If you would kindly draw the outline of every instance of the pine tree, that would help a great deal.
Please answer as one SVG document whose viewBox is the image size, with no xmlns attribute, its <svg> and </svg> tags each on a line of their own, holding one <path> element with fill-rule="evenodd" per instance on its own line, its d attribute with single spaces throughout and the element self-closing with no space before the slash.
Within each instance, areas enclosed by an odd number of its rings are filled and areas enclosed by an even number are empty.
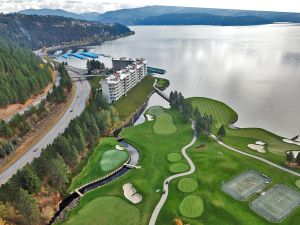
<svg viewBox="0 0 300 225">
<path fill-rule="evenodd" d="M 27 225 L 33 225 L 38 223 L 39 219 L 39 213 L 38 209 L 37 200 L 32 197 L 28 192 L 28 191 L 21 189 L 18 194 L 17 202 L 16 204 L 18 209 L 21 214 L 23 219 L 23 223 Z"/>
<path fill-rule="evenodd" d="M 224 126 L 223 123 L 219 129 L 217 134 L 219 138 L 222 138 L 226 136 L 226 131 Z"/>
<path fill-rule="evenodd" d="M 294 155 L 292 151 L 288 151 L 286 154 L 286 155 L 287 162 L 291 162 L 290 163 L 294 161 Z"/>
</svg>

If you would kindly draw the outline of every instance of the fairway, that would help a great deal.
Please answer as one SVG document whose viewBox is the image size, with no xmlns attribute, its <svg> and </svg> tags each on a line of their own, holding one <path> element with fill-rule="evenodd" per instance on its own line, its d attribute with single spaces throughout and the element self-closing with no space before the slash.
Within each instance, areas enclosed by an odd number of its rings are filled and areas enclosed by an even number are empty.
<svg viewBox="0 0 300 225">
<path fill-rule="evenodd" d="M 153 125 L 154 131 L 155 133 L 161 135 L 168 135 L 173 133 L 176 132 L 177 129 L 173 122 L 172 117 L 172 116 L 167 113 L 165 113 L 158 115 L 156 118 L 154 126 Z"/>
<path fill-rule="evenodd" d="M 174 164 L 169 167 L 169 170 L 173 173 L 178 173 L 185 172 L 189 170 L 189 165 L 185 163 L 176 163 Z"/>
<path fill-rule="evenodd" d="M 138 209 L 119 198 L 111 196 L 101 197 L 95 199 L 91 201 L 87 204 L 82 207 L 78 212 L 70 217 L 68 214 L 68 219 L 62 224 L 69 225 L 115 225 L 119 224 L 134 225 L 139 225 L 140 214 Z"/>
<path fill-rule="evenodd" d="M 72 182 L 68 190 L 68 192 L 72 192 L 73 191 L 77 188 L 83 185 L 93 181 L 102 177 L 103 177 L 109 173 L 109 171 L 105 171 L 100 168 L 99 164 L 102 159 L 105 152 L 115 148 L 120 143 L 114 138 L 102 138 L 98 146 L 94 148 L 92 153 L 88 160 L 87 164 L 83 168 L 81 172 L 72 179 Z M 118 152 L 123 152 L 122 155 L 126 154 L 126 159 L 122 162 L 127 161 L 125 160 L 129 158 L 129 155 L 126 149 L 124 151 L 120 151 Z M 111 163 L 110 166 L 111 168 Z"/>
<path fill-rule="evenodd" d="M 196 180 L 192 178 L 183 178 L 179 181 L 178 186 L 178 188 L 181 192 L 186 193 L 193 192 L 198 189 L 198 184 L 197 180 Z"/>
<path fill-rule="evenodd" d="M 271 222 L 278 223 L 285 219 L 292 211 L 300 205 L 300 193 L 295 191 L 284 185 L 276 185 L 265 193 L 266 194 L 261 196 L 249 204 L 254 211 L 266 219 Z"/>
<path fill-rule="evenodd" d="M 300 190 L 300 180 L 297 180 L 295 183 L 295 184 Z"/>
<path fill-rule="evenodd" d="M 242 201 L 246 200 L 252 195 L 263 188 L 269 183 L 270 183 L 270 178 L 262 176 L 262 175 L 255 171 L 251 170 L 243 173 L 234 178 L 229 181 L 224 183 L 222 186 L 222 190 L 237 200 Z"/>
<path fill-rule="evenodd" d="M 180 161 L 182 159 L 182 155 L 179 153 L 170 153 L 169 155 L 168 153 L 167 160 L 172 163 Z"/>
<path fill-rule="evenodd" d="M 114 169 L 115 169 L 124 163 L 125 163 L 128 158 L 128 153 L 124 151 L 114 150 L 109 150 L 105 152 L 104 152 L 101 159 L 100 164 L 101 169 L 104 171 L 111 171 Z"/>
<path fill-rule="evenodd" d="M 212 115 L 213 119 L 213 121 L 216 127 L 220 127 L 221 124 L 227 125 L 228 124 L 232 124 L 236 122 L 238 118 L 238 116 L 236 112 L 231 108 L 224 103 L 219 101 L 207 98 L 199 97 L 194 97 L 188 99 L 191 103 L 193 107 L 194 108 L 198 108 L 202 115 L 203 114 Z"/>
<path fill-rule="evenodd" d="M 148 113 L 154 116 L 157 116 L 164 113 L 164 111 L 163 107 L 159 106 L 154 106 L 150 107 L 147 111 L 147 113 Z"/>
<path fill-rule="evenodd" d="M 180 204 L 179 209 L 180 212 L 182 216 L 189 218 L 196 218 L 201 216 L 204 210 L 204 205 L 202 200 L 200 197 L 192 195 L 188 195 L 190 196 L 185 197 Z"/>
</svg>

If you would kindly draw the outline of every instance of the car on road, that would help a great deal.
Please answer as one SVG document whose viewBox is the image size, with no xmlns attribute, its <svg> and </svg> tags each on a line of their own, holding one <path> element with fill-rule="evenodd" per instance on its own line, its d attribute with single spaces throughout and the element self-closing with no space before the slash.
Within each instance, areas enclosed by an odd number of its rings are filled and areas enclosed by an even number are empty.
<svg viewBox="0 0 300 225">
<path fill-rule="evenodd" d="M 38 148 L 36 148 L 32 151 L 35 152 L 39 151 L 38 150 Z"/>
</svg>

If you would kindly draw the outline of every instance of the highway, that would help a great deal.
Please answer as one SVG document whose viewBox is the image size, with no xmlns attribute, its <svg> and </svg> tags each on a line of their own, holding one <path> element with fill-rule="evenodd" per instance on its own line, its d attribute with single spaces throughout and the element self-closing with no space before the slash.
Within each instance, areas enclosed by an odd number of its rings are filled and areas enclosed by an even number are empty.
<svg viewBox="0 0 300 225">
<path fill-rule="evenodd" d="M 76 91 L 74 99 L 65 113 L 58 122 L 46 135 L 19 159 L 6 170 L 0 174 L 0 185 L 4 184 L 7 180 L 15 174 L 18 170 L 22 168 L 28 163 L 32 162 L 34 158 L 39 157 L 41 153 L 41 149 L 45 148 L 47 145 L 51 144 L 58 135 L 64 132 L 68 125 L 71 120 L 80 115 L 83 111 L 85 107 L 90 94 L 91 88 L 88 81 L 84 80 L 75 82 L 76 86 Z M 86 72 L 83 70 L 67 67 L 70 77 L 74 76 L 75 77 L 81 76 Z"/>
</svg>

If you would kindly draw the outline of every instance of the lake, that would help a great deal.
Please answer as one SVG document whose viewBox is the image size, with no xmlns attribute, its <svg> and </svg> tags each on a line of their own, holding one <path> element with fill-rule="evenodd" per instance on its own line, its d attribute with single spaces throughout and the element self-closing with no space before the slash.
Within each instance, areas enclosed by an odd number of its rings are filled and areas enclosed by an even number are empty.
<svg viewBox="0 0 300 225">
<path fill-rule="evenodd" d="M 195 96 L 203 96 L 223 101 L 236 110 L 239 115 L 239 119 L 236 125 L 242 127 L 261 127 L 286 137 L 290 138 L 300 133 L 300 26 L 287 24 L 275 24 L 259 26 L 235 27 L 203 26 L 142 26 L 130 27 L 137 33 L 132 36 L 105 43 L 101 46 L 93 47 L 99 52 L 117 57 L 125 56 L 130 57 L 145 57 L 149 65 L 165 69 L 169 72 L 163 76 L 171 81 L 171 87 L 166 91 L 175 90 L 181 91 L 186 97 Z M 76 66 L 85 66 L 85 61 L 71 60 Z M 107 58 L 101 58 L 107 64 L 111 65 Z"/>
</svg>

